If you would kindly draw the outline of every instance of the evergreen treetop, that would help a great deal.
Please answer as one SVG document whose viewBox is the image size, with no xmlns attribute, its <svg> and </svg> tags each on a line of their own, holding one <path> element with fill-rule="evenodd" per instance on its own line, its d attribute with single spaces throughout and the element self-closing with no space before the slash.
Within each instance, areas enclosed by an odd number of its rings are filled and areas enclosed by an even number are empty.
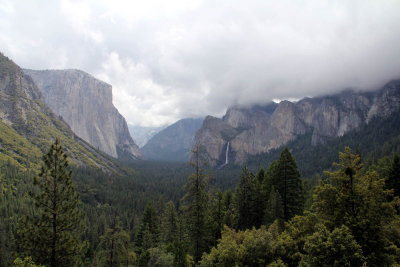
<svg viewBox="0 0 400 267">
<path fill-rule="evenodd" d="M 35 263 L 50 266 L 73 266 L 79 263 L 86 248 L 86 243 L 81 240 L 81 236 L 85 229 L 83 222 L 84 216 L 80 208 L 80 199 L 71 180 L 71 171 L 68 170 L 68 160 L 57 138 L 47 154 L 43 156 L 43 164 L 39 175 L 34 178 L 34 189 L 29 194 L 35 205 L 34 215 L 27 215 L 21 224 L 18 233 L 19 238 L 18 242 L 18 246 L 20 253 L 27 256 L 31 256 Z"/>
</svg>

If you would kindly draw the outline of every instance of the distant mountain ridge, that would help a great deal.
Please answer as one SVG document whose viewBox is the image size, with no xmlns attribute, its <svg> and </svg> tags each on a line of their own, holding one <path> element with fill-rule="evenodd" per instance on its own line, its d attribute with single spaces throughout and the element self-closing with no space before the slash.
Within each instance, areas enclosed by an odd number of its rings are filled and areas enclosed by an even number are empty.
<svg viewBox="0 0 400 267">
<path fill-rule="evenodd" d="M 112 89 L 111 85 L 107 84 L 80 70 L 31 70 L 25 69 L 24 72 L 31 77 L 41 91 L 44 101 L 55 113 L 63 118 L 70 126 L 74 133 L 95 147 L 113 157 L 117 158 L 122 155 L 137 159 L 143 158 L 143 154 L 133 140 L 129 132 L 127 124 L 124 118 L 112 104 Z"/>
<path fill-rule="evenodd" d="M 129 131 L 132 137 L 138 146 L 141 148 L 156 134 L 167 127 L 169 126 L 153 127 L 134 126 L 128 124 Z"/>
<path fill-rule="evenodd" d="M 190 157 L 190 153 L 194 142 L 194 137 L 197 130 L 201 127 L 204 118 L 187 118 L 178 121 L 159 132 L 150 139 L 142 149 L 143 153 L 148 159 L 164 161 L 188 161 Z"/>
<path fill-rule="evenodd" d="M 236 106 L 229 108 L 222 119 L 209 116 L 205 119 L 202 126 L 196 134 L 195 143 L 199 145 L 202 153 L 203 159 L 207 161 L 213 166 L 220 166 L 228 162 L 242 165 L 250 156 L 268 152 L 306 134 L 311 134 L 311 145 L 317 145 L 333 138 L 342 136 L 352 130 L 356 130 L 376 117 L 386 118 L 400 109 L 400 80 L 395 80 L 385 85 L 382 89 L 372 92 L 356 92 L 348 90 L 338 94 L 328 96 L 303 99 L 297 102 L 282 101 L 278 104 L 272 103 L 263 106 L 241 107 Z"/>
<path fill-rule="evenodd" d="M 44 103 L 40 92 L 31 77 L 25 74 L 19 66 L 9 59 L 0 53 L 0 162 L 10 162 L 22 168 L 38 167 L 42 154 L 47 152 L 52 142 L 58 138 L 73 162 L 75 164 L 79 166 L 88 166 L 102 169 L 108 171 L 112 171 L 117 169 L 113 162 L 74 134 L 70 128 L 64 121 L 59 119 Z"/>
</svg>

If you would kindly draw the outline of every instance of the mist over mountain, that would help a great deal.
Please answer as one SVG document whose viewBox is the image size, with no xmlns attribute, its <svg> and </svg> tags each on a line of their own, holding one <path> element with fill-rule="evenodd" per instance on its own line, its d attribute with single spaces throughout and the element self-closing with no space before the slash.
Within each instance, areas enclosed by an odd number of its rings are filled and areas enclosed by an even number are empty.
<svg viewBox="0 0 400 267">
<path fill-rule="evenodd" d="M 400 76 L 400 24 L 398 16 L 400 2 L 395 0 L 367 1 L 255 1 L 245 2 L 234 0 L 217 4 L 213 1 L 178 1 L 168 2 L 149 0 L 145 3 L 134 1 L 106 1 L 76 2 L 72 1 L 30 2 L 19 0 L 3 0 L 0 10 L 0 38 L 4 52 L 26 68 L 35 69 L 81 69 L 108 83 L 113 85 L 115 105 L 128 122 L 137 125 L 159 126 L 172 123 L 183 118 L 212 116 L 221 117 L 228 107 L 237 104 L 246 105 L 265 104 L 275 99 L 287 99 L 336 93 L 348 87 L 364 90 L 372 90 L 381 86 L 386 82 Z"/>
<path fill-rule="evenodd" d="M 131 135 L 134 140 L 139 147 L 142 148 L 147 142 L 150 139 L 156 134 L 167 127 L 169 126 L 153 127 L 147 127 L 135 125 L 136 126 L 127 124 Z"/>
<path fill-rule="evenodd" d="M 210 116 L 206 117 L 201 128 L 196 134 L 195 143 L 200 145 L 203 157 L 213 166 L 221 166 L 228 163 L 243 164 L 249 156 L 267 152 L 277 148 L 306 134 L 311 134 L 310 145 L 322 144 L 331 139 L 342 136 L 349 131 L 356 130 L 362 126 L 367 124 L 375 117 L 385 118 L 400 110 L 400 80 L 396 80 L 386 84 L 382 89 L 370 92 L 358 92 L 347 90 L 341 93 L 323 97 L 305 98 L 297 102 L 282 101 L 278 104 L 272 103 L 268 105 L 244 107 L 236 106 L 230 107 L 222 119 Z"/>
<path fill-rule="evenodd" d="M 400 266 L 400 0 L 307 0 L 251 1 L 177 0 L 115 1 L 43 0 L 0 0 L 0 266 L 368 266 Z"/>
</svg>

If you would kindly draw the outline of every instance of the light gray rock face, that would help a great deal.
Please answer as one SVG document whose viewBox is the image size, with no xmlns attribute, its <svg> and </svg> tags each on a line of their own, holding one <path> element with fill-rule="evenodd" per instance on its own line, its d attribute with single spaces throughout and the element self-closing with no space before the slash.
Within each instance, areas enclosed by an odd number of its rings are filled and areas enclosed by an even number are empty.
<svg viewBox="0 0 400 267">
<path fill-rule="evenodd" d="M 25 75 L 19 67 L 13 62 L 2 54 L 0 53 L 0 97 L 0 120 L 9 126 L 18 127 L 21 125 L 26 125 L 29 120 L 30 113 L 38 114 L 35 113 L 50 113 L 48 108 L 41 104 L 41 95 L 39 91 L 31 78 Z"/>
<path fill-rule="evenodd" d="M 359 93 L 348 90 L 336 95 L 313 98 L 307 98 L 295 103 L 283 101 L 278 104 L 272 103 L 264 106 L 242 107 L 233 107 L 228 109 L 225 116 L 221 119 L 213 117 L 207 117 L 199 131 L 196 133 L 195 144 L 199 145 L 204 159 L 208 161 L 212 166 L 222 166 L 226 161 L 226 154 L 230 159 L 227 161 L 242 164 L 246 161 L 248 156 L 266 152 L 272 149 L 277 148 L 302 135 L 308 133 L 312 135 L 311 144 L 315 145 L 326 142 L 328 139 L 343 136 L 346 132 L 357 129 L 362 125 L 369 122 L 375 116 L 386 117 L 396 111 L 400 110 L 400 81 L 392 81 L 386 85 L 379 91 L 363 93 Z"/>
<path fill-rule="evenodd" d="M 101 81 L 82 71 L 76 70 L 24 70 L 24 72 L 32 78 L 42 93 L 45 102 L 55 113 L 63 118 L 70 126 L 74 133 L 95 147 L 113 157 L 117 158 L 121 152 L 135 159 L 144 157 L 138 147 L 131 138 L 125 119 L 112 104 L 112 87 L 108 84 Z"/>
<path fill-rule="evenodd" d="M 0 52 L 0 159 L 10 161 L 17 166 L 23 166 L 29 168 L 35 168 L 40 165 L 42 153 L 47 153 L 50 146 L 57 137 L 71 161 L 78 166 L 88 166 L 101 169 L 107 173 L 118 172 L 120 171 L 110 159 L 73 133 L 68 124 L 57 116 L 44 102 L 40 91 L 30 76 L 26 75 L 21 68 Z"/>
<path fill-rule="evenodd" d="M 145 156 L 149 159 L 167 161 L 188 161 L 189 159 L 191 150 L 194 143 L 194 136 L 197 130 L 201 127 L 204 118 L 199 118 L 195 119 L 191 118 L 183 119 L 167 127 L 152 137 L 142 149 Z"/>
<path fill-rule="evenodd" d="M 385 86 L 375 97 L 371 108 L 369 109 L 367 117 L 367 121 L 370 121 L 374 116 L 378 116 L 387 117 L 395 110 L 400 109 L 400 81 L 392 81 Z"/>
<path fill-rule="evenodd" d="M 212 166 L 216 166 L 225 162 L 221 157 L 223 157 L 222 152 L 227 145 L 227 141 L 232 140 L 239 132 L 235 128 L 231 126 L 225 121 L 215 117 L 207 116 L 204 120 L 201 128 L 197 131 L 195 136 L 194 145 L 199 145 L 200 147 L 201 156 Z"/>
</svg>

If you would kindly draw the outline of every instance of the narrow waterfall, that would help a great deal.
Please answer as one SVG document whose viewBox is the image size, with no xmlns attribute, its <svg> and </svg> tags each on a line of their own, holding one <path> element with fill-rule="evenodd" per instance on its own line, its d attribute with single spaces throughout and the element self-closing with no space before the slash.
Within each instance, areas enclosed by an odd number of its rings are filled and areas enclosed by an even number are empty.
<svg viewBox="0 0 400 267">
<path fill-rule="evenodd" d="M 229 150 L 230 142 L 228 141 L 226 149 L 226 155 L 225 164 L 226 166 L 229 162 Z"/>
<path fill-rule="evenodd" d="M 226 166 L 227 164 L 228 166 L 229 160 L 229 156 L 230 142 L 228 141 L 227 143 L 225 155 L 225 163 L 223 164 L 219 167 L 220 169 Z"/>
</svg>

